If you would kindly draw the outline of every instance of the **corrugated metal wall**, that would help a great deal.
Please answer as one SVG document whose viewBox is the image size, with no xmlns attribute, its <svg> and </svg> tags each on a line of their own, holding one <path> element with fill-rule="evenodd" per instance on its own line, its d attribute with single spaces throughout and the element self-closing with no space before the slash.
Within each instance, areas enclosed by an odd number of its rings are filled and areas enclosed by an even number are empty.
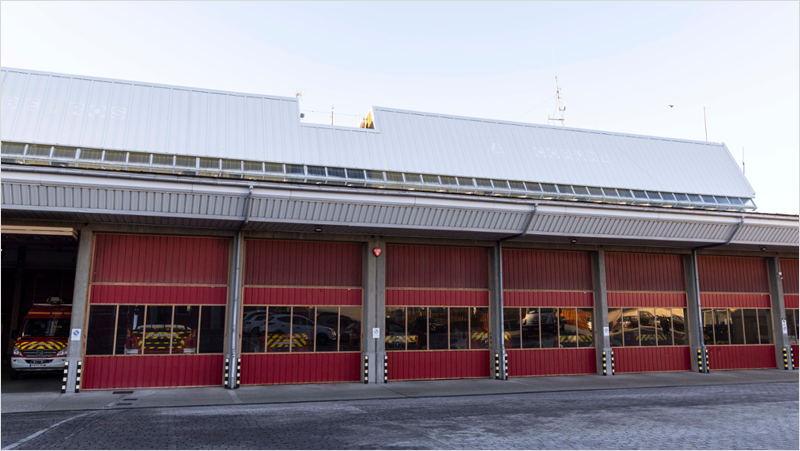
<svg viewBox="0 0 800 451">
<path fill-rule="evenodd" d="M 490 378 L 490 370 L 489 366 L 490 352 L 486 350 L 460 350 L 458 351 L 411 351 L 387 352 L 388 360 L 388 380 L 445 379 L 478 378 Z"/>
<path fill-rule="evenodd" d="M 783 275 L 783 288 L 784 294 L 796 294 L 800 293 L 800 285 L 799 281 L 800 275 L 800 260 L 794 259 L 781 259 L 780 261 L 781 271 Z"/>
<path fill-rule="evenodd" d="M 361 375 L 360 353 L 312 353 L 282 354 L 242 354 L 242 365 L 241 384 L 246 385 L 281 384 L 321 383 L 338 382 L 359 382 Z"/>
<path fill-rule="evenodd" d="M 127 283 L 197 284 L 210 285 L 228 285 L 230 238 L 217 238 L 108 234 L 97 234 L 95 244 L 95 257 L 92 282 Z"/>
<path fill-rule="evenodd" d="M 305 288 L 293 287 L 289 288 L 275 287 L 244 287 L 244 297 L 246 305 L 354 305 L 361 306 L 363 294 L 362 289 L 352 288 Z"/>
<path fill-rule="evenodd" d="M 720 346 L 710 346 L 709 344 L 708 348 L 710 367 L 712 372 L 716 370 L 745 369 L 764 369 L 777 367 L 775 351 L 774 345 Z"/>
<path fill-rule="evenodd" d="M 386 306 L 421 306 L 484 307 L 489 305 L 489 250 L 485 248 L 403 245 L 388 244 L 385 249 L 386 265 Z M 388 351 L 388 379 L 393 380 L 474 378 L 489 377 L 489 352 L 482 350 L 443 350 L 439 351 Z"/>
<path fill-rule="evenodd" d="M 167 387 L 218 386 L 222 384 L 223 355 L 200 355 L 132 356 L 120 356 L 84 357 L 83 364 L 82 389 L 160 388 Z"/>
<path fill-rule="evenodd" d="M 509 377 L 589 374 L 596 374 L 596 362 L 595 355 L 596 351 L 593 347 L 585 349 L 541 349 L 535 350 L 513 349 L 507 350 L 508 358 L 508 371 Z"/>
<path fill-rule="evenodd" d="M 790 309 L 788 308 L 793 308 L 795 309 L 800 308 L 800 295 L 795 294 L 793 295 L 784 295 L 784 300 L 785 308 Z"/>
<path fill-rule="evenodd" d="M 102 285 L 94 284 L 91 289 L 90 302 L 94 304 L 200 304 L 226 305 L 228 287 L 180 286 L 122 285 Z"/>
<path fill-rule="evenodd" d="M 362 260 L 363 244 L 356 243 L 266 240 L 251 239 L 246 241 L 245 262 L 245 285 L 276 286 L 298 286 L 353 287 L 362 288 Z"/>
<path fill-rule="evenodd" d="M 665 346 L 663 347 L 620 347 L 614 348 L 615 366 L 615 372 L 620 373 L 660 372 L 679 371 L 691 371 L 691 354 L 689 346 Z"/>
<path fill-rule="evenodd" d="M 698 256 L 698 266 L 699 286 L 701 292 L 748 293 L 769 293 L 769 285 L 766 260 L 761 258 L 733 257 L 705 256 Z"/>
<path fill-rule="evenodd" d="M 800 345 L 791 345 L 793 356 L 793 364 L 794 368 L 800 368 Z"/>
<path fill-rule="evenodd" d="M 539 250 L 503 249 L 503 289 L 508 290 L 551 290 L 555 291 L 564 290 L 592 291 L 593 287 L 590 255 L 586 252 L 574 252 Z"/>
<path fill-rule="evenodd" d="M 701 292 L 701 304 L 703 308 L 717 307 L 722 308 L 770 308 L 770 294 L 742 293 L 705 293 Z"/>
<path fill-rule="evenodd" d="M 593 287 L 591 260 L 589 252 L 510 249 L 503 249 L 503 299 L 504 307 L 593 307 Z M 595 348 L 588 349 L 518 349 L 508 350 L 509 376 L 532 376 L 578 374 L 590 374 L 596 372 Z"/>
<path fill-rule="evenodd" d="M 687 302 L 686 293 L 639 292 L 607 292 L 608 307 L 687 307 Z"/>
</svg>

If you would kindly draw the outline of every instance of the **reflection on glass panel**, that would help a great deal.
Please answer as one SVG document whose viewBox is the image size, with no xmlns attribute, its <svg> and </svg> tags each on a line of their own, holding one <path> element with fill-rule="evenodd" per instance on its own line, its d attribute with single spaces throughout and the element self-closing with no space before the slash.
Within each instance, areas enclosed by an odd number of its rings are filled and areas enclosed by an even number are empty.
<svg viewBox="0 0 800 451">
<path fill-rule="evenodd" d="M 701 314 L 702 318 L 704 341 L 705 344 L 714 344 L 714 317 L 712 309 L 703 309 Z"/>
<path fill-rule="evenodd" d="M 448 315 L 447 308 L 443 307 L 431 307 L 429 310 L 429 350 L 443 350 L 448 349 Z"/>
<path fill-rule="evenodd" d="M 266 341 L 267 352 L 289 352 L 290 348 L 290 341 L 289 336 L 291 325 L 291 307 L 269 307 L 267 319 L 267 343 Z"/>
<path fill-rule="evenodd" d="M 114 330 L 116 318 L 116 306 L 92 305 L 90 309 L 87 335 L 86 352 L 87 355 L 110 355 L 113 353 L 114 339 Z"/>
<path fill-rule="evenodd" d="M 624 309 L 622 318 L 624 343 L 625 346 L 639 346 L 639 320 L 638 309 Z"/>
<path fill-rule="evenodd" d="M 715 337 L 714 344 L 719 345 L 725 345 L 730 344 L 729 337 L 729 322 L 727 313 L 727 309 L 714 309 L 714 333 Z"/>
<path fill-rule="evenodd" d="M 450 308 L 450 349 L 469 349 L 469 308 Z"/>
<path fill-rule="evenodd" d="M 572 348 L 577 347 L 577 325 L 576 308 L 558 308 L 559 328 L 559 339 L 560 347 L 565 348 Z"/>
<path fill-rule="evenodd" d="M 557 309 L 551 308 L 539 308 L 539 323 L 541 339 L 541 348 L 559 348 L 558 337 L 558 324 Z"/>
<path fill-rule="evenodd" d="M 687 344 L 686 329 L 686 324 L 685 320 L 686 316 L 686 309 L 676 308 L 672 308 L 672 316 L 673 336 L 674 344 L 681 346 Z"/>
<path fill-rule="evenodd" d="M 119 306 L 119 310 L 117 324 L 117 334 L 116 339 L 115 354 L 140 354 L 142 346 L 142 338 L 145 309 L 145 305 L 133 306 Z"/>
<path fill-rule="evenodd" d="M 407 329 L 408 341 L 407 350 L 427 350 L 427 309 L 423 307 L 407 307 Z"/>
<path fill-rule="evenodd" d="M 172 306 L 148 306 L 146 314 L 146 323 L 144 345 L 144 354 L 168 354 L 170 349 L 172 332 Z"/>
<path fill-rule="evenodd" d="M 520 309 L 515 307 L 516 308 L 504 308 L 504 347 L 507 349 L 521 349 L 521 332 Z"/>
<path fill-rule="evenodd" d="M 173 324 L 172 354 L 193 354 L 197 353 L 197 343 L 198 323 L 200 311 L 200 306 L 175 306 Z"/>
<path fill-rule="evenodd" d="M 667 308 L 656 308 L 656 314 L 657 318 L 656 322 L 657 342 L 659 346 L 668 346 L 673 344 L 672 337 L 672 328 L 671 311 Z"/>
<path fill-rule="evenodd" d="M 579 308 L 577 311 L 577 318 L 579 347 L 594 347 L 593 338 L 593 309 L 589 308 Z"/>
<path fill-rule="evenodd" d="M 314 342 L 315 336 L 314 331 L 315 307 L 293 307 L 291 347 L 291 352 L 314 352 Z M 337 338 L 331 333 L 333 329 L 328 329 L 329 334 L 325 335 L 321 338 L 331 341 Z"/>
<path fill-rule="evenodd" d="M 361 351 L 362 335 L 361 306 L 343 306 L 341 309 L 339 342 L 340 340 L 340 351 Z M 319 335 L 316 337 L 319 339 Z"/>
<path fill-rule="evenodd" d="M 730 327 L 730 340 L 731 344 L 745 344 L 744 329 L 744 325 L 743 320 L 742 313 L 741 309 L 729 309 Z"/>
<path fill-rule="evenodd" d="M 758 309 L 758 316 L 760 343 L 763 344 L 773 344 L 772 335 L 772 319 L 770 313 L 770 309 Z"/>
<path fill-rule="evenodd" d="M 541 348 L 540 333 L 540 313 L 539 308 L 523 308 L 522 312 L 524 315 L 522 319 L 521 329 L 522 339 L 522 347 L 529 349 Z"/>
<path fill-rule="evenodd" d="M 265 333 L 267 328 L 267 308 L 263 307 L 245 306 L 243 310 L 242 329 L 242 352 L 246 353 L 255 352 L 264 352 L 266 343 Z"/>
<path fill-rule="evenodd" d="M 758 326 L 756 309 L 742 309 L 744 326 L 745 344 L 759 344 L 758 331 Z"/>
<path fill-rule="evenodd" d="M 339 307 L 321 306 L 316 308 L 316 326 L 315 330 L 316 344 L 316 352 L 334 352 L 338 350 L 339 326 Z"/>
<path fill-rule="evenodd" d="M 640 341 L 640 346 L 656 346 L 657 341 L 656 332 L 656 322 L 655 313 L 653 308 L 640 308 L 639 313 Z"/>
<path fill-rule="evenodd" d="M 199 353 L 221 353 L 224 351 L 225 327 L 225 306 L 201 306 L 200 325 Z"/>
<path fill-rule="evenodd" d="M 385 309 L 386 318 L 385 323 L 385 350 L 406 350 L 406 334 L 405 307 L 391 307 L 387 306 Z"/>
<path fill-rule="evenodd" d="M 788 331 L 788 339 L 791 344 L 798 344 L 797 335 L 797 328 L 796 323 L 795 309 L 786 309 L 786 315 Z M 800 356 L 796 357 L 800 359 Z M 87 347 L 88 350 L 88 344 Z"/>
<path fill-rule="evenodd" d="M 609 331 L 610 347 L 619 347 L 623 346 L 622 309 L 618 308 L 613 308 L 608 310 Z"/>
<path fill-rule="evenodd" d="M 800 342 L 800 309 L 794 309 L 794 315 L 796 328 L 796 332 L 797 342 Z"/>
<path fill-rule="evenodd" d="M 470 349 L 489 349 L 490 338 L 489 335 L 489 327 L 488 308 L 470 308 L 470 330 L 471 334 Z"/>
</svg>

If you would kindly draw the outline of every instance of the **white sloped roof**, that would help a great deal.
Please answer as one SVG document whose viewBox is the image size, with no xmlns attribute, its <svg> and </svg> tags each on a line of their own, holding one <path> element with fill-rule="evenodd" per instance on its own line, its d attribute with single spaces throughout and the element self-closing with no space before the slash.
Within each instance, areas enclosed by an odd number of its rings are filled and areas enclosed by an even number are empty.
<svg viewBox="0 0 800 451">
<path fill-rule="evenodd" d="M 724 144 L 642 136 L 550 126 L 450 116 L 377 107 L 373 109 L 374 130 L 300 123 L 298 101 L 294 98 L 228 92 L 24 70 L 2 68 L 1 141 L 62 146 L 339 167 L 573 185 L 582 185 L 751 198 L 756 195 Z"/>
</svg>

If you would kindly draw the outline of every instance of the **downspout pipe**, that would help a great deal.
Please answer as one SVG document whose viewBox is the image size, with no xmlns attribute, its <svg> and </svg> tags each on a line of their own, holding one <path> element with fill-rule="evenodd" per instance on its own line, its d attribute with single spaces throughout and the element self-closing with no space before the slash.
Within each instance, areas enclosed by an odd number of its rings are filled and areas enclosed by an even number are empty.
<svg viewBox="0 0 800 451">
<path fill-rule="evenodd" d="M 499 243 L 512 239 L 517 238 L 523 237 L 526 235 L 529 228 L 537 212 L 538 208 L 538 203 L 534 203 L 534 208 L 529 214 L 524 227 L 520 233 L 507 237 L 498 240 Z"/>
<path fill-rule="evenodd" d="M 709 248 L 718 246 L 722 246 L 730 244 L 730 243 L 740 228 L 744 224 L 745 217 L 743 214 L 738 224 L 734 228 L 725 241 L 726 242 L 705 245 L 693 248 L 692 250 L 695 251 L 701 249 Z"/>
<path fill-rule="evenodd" d="M 239 331 L 238 324 L 238 317 L 240 293 L 241 256 L 242 254 L 242 229 L 249 223 L 250 211 L 250 207 L 253 190 L 253 186 L 251 184 L 244 205 L 244 220 L 240 225 L 237 230 L 235 250 L 235 268 L 233 282 L 233 299 L 231 313 L 231 359 L 229 383 L 229 388 L 237 388 L 237 380 L 234 369 L 238 367 L 238 359 L 237 348 Z"/>
</svg>

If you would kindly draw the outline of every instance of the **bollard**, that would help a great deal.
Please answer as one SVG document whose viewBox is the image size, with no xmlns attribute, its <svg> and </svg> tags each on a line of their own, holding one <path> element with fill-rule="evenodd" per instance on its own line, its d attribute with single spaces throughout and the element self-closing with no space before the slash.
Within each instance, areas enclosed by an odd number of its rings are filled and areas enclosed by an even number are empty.
<svg viewBox="0 0 800 451">
<path fill-rule="evenodd" d="M 710 363 L 709 359 L 708 352 L 707 348 L 704 348 L 704 352 L 706 365 L 706 373 L 710 373 Z"/>
<path fill-rule="evenodd" d="M 503 361 L 504 359 L 504 368 L 505 380 L 509 379 L 508 378 L 508 359 L 507 354 L 504 350 Z"/>
<path fill-rule="evenodd" d="M 239 388 L 240 384 L 241 368 L 241 358 L 237 358 L 237 364 L 236 379 L 236 383 L 235 388 Z"/>
<path fill-rule="evenodd" d="M 495 379 L 500 379 L 500 365 L 499 354 L 495 354 Z"/>
<path fill-rule="evenodd" d="M 224 372 L 223 387 L 227 389 L 229 388 L 229 366 L 230 360 L 227 358 L 225 359 Z"/>
<path fill-rule="evenodd" d="M 613 376 L 615 373 L 615 367 L 614 352 L 615 351 L 611 350 L 611 375 Z"/>
<path fill-rule="evenodd" d="M 602 353 L 602 367 L 603 375 L 606 376 L 608 375 L 607 372 L 608 371 L 607 366 L 607 360 L 606 353 L 604 350 Z"/>
<path fill-rule="evenodd" d="M 387 383 L 388 381 L 388 356 L 384 355 L 384 383 Z"/>
<path fill-rule="evenodd" d="M 702 354 L 700 349 L 697 350 L 698 371 L 698 372 L 703 373 L 703 363 Z"/>
<path fill-rule="evenodd" d="M 364 357 L 364 383 L 368 385 L 369 366 L 368 357 L 366 354 Z"/>
<path fill-rule="evenodd" d="M 782 350 L 783 356 L 784 368 L 785 370 L 789 370 L 789 364 L 787 352 L 787 348 L 783 346 Z"/>
<path fill-rule="evenodd" d="M 68 372 L 68 366 L 69 362 L 65 360 L 64 364 L 64 368 L 62 381 L 61 392 L 62 394 L 66 393 L 67 384 Z"/>
<path fill-rule="evenodd" d="M 80 391 L 81 380 L 82 368 L 82 361 L 78 361 L 77 363 L 76 372 L 76 380 L 75 393 L 79 393 Z"/>
</svg>

